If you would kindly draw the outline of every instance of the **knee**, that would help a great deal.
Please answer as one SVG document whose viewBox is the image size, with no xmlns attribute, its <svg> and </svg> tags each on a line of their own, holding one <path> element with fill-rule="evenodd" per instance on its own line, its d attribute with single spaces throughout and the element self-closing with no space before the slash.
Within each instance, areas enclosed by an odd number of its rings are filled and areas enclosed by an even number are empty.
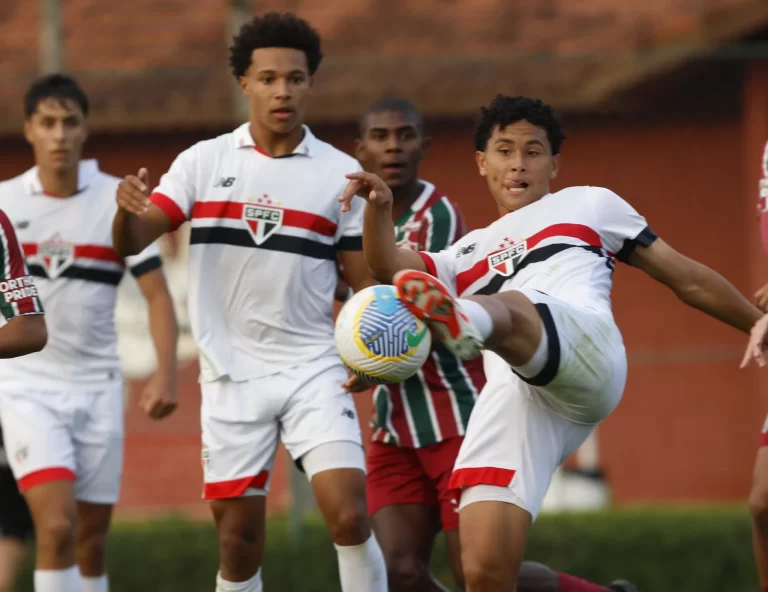
<svg viewBox="0 0 768 592">
<path fill-rule="evenodd" d="M 106 532 L 94 532 L 78 532 L 76 539 L 76 551 L 77 563 L 82 567 L 88 567 L 88 571 L 99 575 L 103 569 L 106 543 Z"/>
<path fill-rule="evenodd" d="M 254 547 L 258 545 L 259 541 L 255 532 L 248 529 L 226 529 L 219 533 L 219 545 L 222 558 L 231 561 L 237 561 L 252 555 Z"/>
<path fill-rule="evenodd" d="M 515 589 L 516 583 L 505 580 L 504 570 L 499 562 L 490 557 L 476 553 L 462 553 L 462 563 L 464 580 L 468 590 L 475 592 L 493 592 L 511 589 Z"/>
<path fill-rule="evenodd" d="M 386 559 L 388 580 L 390 588 L 393 592 L 417 592 L 424 589 L 424 581 L 428 576 L 428 568 L 414 556 L 399 556 Z"/>
<path fill-rule="evenodd" d="M 328 522 L 328 526 L 332 540 L 338 545 L 347 546 L 358 545 L 367 541 L 371 534 L 365 503 L 358 503 L 344 504 L 334 515 Z"/>
<path fill-rule="evenodd" d="M 45 518 L 37 525 L 35 531 L 38 546 L 44 548 L 50 553 L 56 556 L 62 556 L 71 552 L 75 544 L 75 523 L 73 518 L 65 515 L 56 515 Z"/>
</svg>

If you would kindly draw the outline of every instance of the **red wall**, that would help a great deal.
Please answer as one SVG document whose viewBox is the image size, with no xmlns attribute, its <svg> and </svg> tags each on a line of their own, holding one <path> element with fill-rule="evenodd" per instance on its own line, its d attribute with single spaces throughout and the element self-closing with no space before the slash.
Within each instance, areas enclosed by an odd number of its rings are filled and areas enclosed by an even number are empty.
<svg viewBox="0 0 768 592">
<path fill-rule="evenodd" d="M 759 430 L 767 407 L 758 392 L 758 373 L 754 370 L 737 370 L 744 336 L 680 304 L 669 291 L 637 271 L 622 266 L 617 270 L 614 297 L 617 320 L 624 333 L 630 359 L 629 380 L 622 405 L 600 428 L 600 453 L 619 502 L 687 500 L 730 500 L 746 498 Z M 556 187 L 577 184 L 605 185 L 623 196 L 647 217 L 653 228 L 670 244 L 721 272 L 739 288 L 750 295 L 768 275 L 754 277 L 761 254 L 755 252 L 755 200 L 743 181 L 742 140 L 739 118 L 729 120 L 682 123 L 631 123 L 575 121 L 569 125 L 561 175 Z M 141 417 L 132 404 L 128 417 L 128 435 L 122 513 L 174 509 L 207 513 L 200 501 L 199 401 L 194 364 L 183 371 L 182 406 L 172 419 L 157 424 Z M 461 205 L 470 228 L 486 225 L 496 213 L 474 166 L 469 123 L 432 126 L 434 146 L 422 173 Z M 119 176 L 147 165 L 155 181 L 179 151 L 206 134 L 135 137 L 92 138 L 88 152 L 99 157 L 103 169 Z M 27 149 L 13 140 L 0 146 L 0 177 L 19 173 L 30 163 Z M 273 488 L 272 508 L 284 507 L 288 500 L 285 484 L 286 459 L 278 459 L 279 468 Z M 316 129 L 322 138 L 349 150 L 352 129 Z M 367 420 L 369 401 L 360 397 L 361 415 Z"/>
</svg>

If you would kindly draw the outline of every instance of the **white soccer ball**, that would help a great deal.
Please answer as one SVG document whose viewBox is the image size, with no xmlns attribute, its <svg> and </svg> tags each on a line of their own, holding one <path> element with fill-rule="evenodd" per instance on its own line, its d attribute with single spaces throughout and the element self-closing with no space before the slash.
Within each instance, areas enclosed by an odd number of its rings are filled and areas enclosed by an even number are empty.
<svg viewBox="0 0 768 592">
<path fill-rule="evenodd" d="M 412 314 L 398 298 L 396 288 L 388 285 L 378 285 L 361 290 L 345 303 L 336 320 L 335 340 L 341 359 L 350 371 L 369 382 L 376 384 L 396 383 L 401 382 L 414 375 L 421 367 L 429 355 L 431 347 L 431 335 L 426 325 Z"/>
</svg>

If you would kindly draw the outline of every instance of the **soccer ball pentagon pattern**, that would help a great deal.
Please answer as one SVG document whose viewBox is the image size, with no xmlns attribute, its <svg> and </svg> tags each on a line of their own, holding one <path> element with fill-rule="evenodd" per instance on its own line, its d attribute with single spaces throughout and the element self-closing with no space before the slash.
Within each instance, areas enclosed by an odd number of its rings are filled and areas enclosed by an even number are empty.
<svg viewBox="0 0 768 592">
<path fill-rule="evenodd" d="M 397 297 L 397 288 L 386 285 L 378 285 L 361 290 L 345 303 L 336 320 L 335 340 L 341 359 L 350 371 L 369 382 L 376 384 L 398 383 L 414 375 L 423 364 L 429 355 L 431 347 L 431 335 L 426 325 L 414 316 Z"/>
</svg>

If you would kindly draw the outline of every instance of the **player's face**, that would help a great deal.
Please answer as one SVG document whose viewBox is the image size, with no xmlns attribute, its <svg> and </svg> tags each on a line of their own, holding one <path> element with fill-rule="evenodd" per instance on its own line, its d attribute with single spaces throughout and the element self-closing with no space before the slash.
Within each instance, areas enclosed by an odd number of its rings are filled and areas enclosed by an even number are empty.
<svg viewBox="0 0 768 592">
<path fill-rule="evenodd" d="M 24 123 L 24 131 L 27 141 L 32 145 L 36 164 L 43 169 L 58 171 L 70 170 L 78 165 L 82 152 L 82 147 L 87 137 L 85 117 L 80 107 L 74 100 L 66 99 L 49 98 L 40 101 L 35 111 Z"/>
<path fill-rule="evenodd" d="M 425 157 L 429 142 L 429 138 L 424 138 L 420 129 L 420 123 L 416 116 L 393 111 L 369 114 L 366 119 L 364 137 L 357 143 L 357 156 L 366 171 L 376 174 L 392 189 L 407 185 L 417 180 L 419 163 Z"/>
<path fill-rule="evenodd" d="M 306 57 L 302 51 L 286 48 L 260 48 L 252 52 L 251 65 L 244 76 L 240 78 L 240 86 L 248 102 L 251 120 L 276 134 L 288 134 L 303 123 L 311 87 L 312 79 L 309 75 Z"/>
<path fill-rule="evenodd" d="M 475 153 L 480 174 L 486 177 L 488 185 L 501 213 L 514 211 L 532 203 L 549 193 L 550 181 L 556 177 L 559 167 L 559 156 L 553 156 L 545 130 L 526 121 L 521 121 L 509 125 L 502 129 L 497 126 L 493 131 L 485 151 Z"/>
</svg>

